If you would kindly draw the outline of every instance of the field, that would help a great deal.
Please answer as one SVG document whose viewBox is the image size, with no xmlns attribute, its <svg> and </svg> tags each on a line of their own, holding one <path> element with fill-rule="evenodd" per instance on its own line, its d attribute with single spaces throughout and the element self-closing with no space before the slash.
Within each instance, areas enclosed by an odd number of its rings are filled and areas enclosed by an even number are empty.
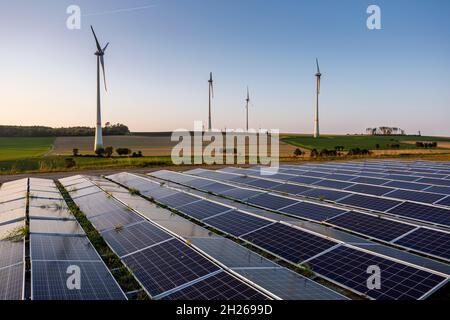
<svg viewBox="0 0 450 320">
<path fill-rule="evenodd" d="M 310 150 L 315 149 L 319 151 L 323 149 L 334 150 L 336 146 L 343 146 L 345 150 L 356 148 L 372 150 L 393 150 L 389 145 L 396 144 L 400 145 L 400 150 L 422 150 L 426 152 L 430 150 L 418 149 L 415 144 L 416 141 L 429 142 L 434 141 L 438 142 L 438 147 L 435 151 L 441 148 L 448 148 L 449 146 L 450 138 L 430 137 L 408 136 L 374 136 L 352 135 L 343 136 L 335 135 L 324 135 L 317 139 L 313 138 L 312 136 L 298 135 L 286 135 L 282 137 L 282 141 L 289 144 Z M 376 147 L 378 143 L 379 148 Z"/>
<path fill-rule="evenodd" d="M 41 156 L 45 154 L 51 149 L 54 139 L 55 138 L 10 138 L 0 137 L 0 161 L 9 160 L 21 159 L 28 158 L 37 157 Z"/>
</svg>

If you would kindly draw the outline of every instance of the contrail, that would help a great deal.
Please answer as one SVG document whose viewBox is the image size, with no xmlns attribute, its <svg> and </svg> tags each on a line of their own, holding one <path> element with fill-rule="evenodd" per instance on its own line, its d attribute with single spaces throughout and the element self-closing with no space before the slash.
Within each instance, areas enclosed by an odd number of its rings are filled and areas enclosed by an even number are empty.
<svg viewBox="0 0 450 320">
<path fill-rule="evenodd" d="M 135 7 L 129 8 L 125 8 L 113 10 L 102 12 L 96 13 L 86 14 L 82 15 L 86 17 L 89 16 L 95 16 L 112 14 L 126 12 L 142 10 L 149 9 L 157 6 L 155 5 L 148 5 L 146 6 Z"/>
</svg>

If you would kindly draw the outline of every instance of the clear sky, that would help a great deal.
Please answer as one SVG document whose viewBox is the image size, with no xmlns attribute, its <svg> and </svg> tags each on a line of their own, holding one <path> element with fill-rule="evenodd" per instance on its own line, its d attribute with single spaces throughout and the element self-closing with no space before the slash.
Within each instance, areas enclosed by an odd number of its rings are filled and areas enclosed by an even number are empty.
<svg viewBox="0 0 450 320">
<path fill-rule="evenodd" d="M 250 112 L 250 127 L 276 128 L 284 132 L 311 133 L 313 129 L 315 82 L 315 57 L 319 58 L 322 72 L 321 113 L 321 128 L 323 133 L 362 133 L 366 127 L 386 125 L 401 127 L 411 134 L 421 130 L 423 134 L 450 136 L 450 0 L 316 0 L 312 1 L 290 0 L 57 0 L 0 0 L 0 90 L 1 124 L 65 126 L 85 125 L 94 127 L 96 99 L 96 71 L 95 44 L 88 25 L 93 24 L 102 43 L 111 42 L 105 57 L 109 93 L 103 93 L 103 121 L 126 123 L 133 131 L 156 131 L 192 128 L 194 120 L 207 120 L 209 71 L 214 71 L 216 95 L 213 104 L 213 125 L 218 128 L 245 127 L 245 90 L 249 84 L 253 101 Z M 72 4 L 80 5 L 82 12 L 82 30 L 66 29 L 66 8 Z M 371 4 L 380 5 L 382 12 L 382 30 L 368 30 L 366 26 L 367 8 Z M 124 12 L 118 9 L 145 7 Z"/>
</svg>

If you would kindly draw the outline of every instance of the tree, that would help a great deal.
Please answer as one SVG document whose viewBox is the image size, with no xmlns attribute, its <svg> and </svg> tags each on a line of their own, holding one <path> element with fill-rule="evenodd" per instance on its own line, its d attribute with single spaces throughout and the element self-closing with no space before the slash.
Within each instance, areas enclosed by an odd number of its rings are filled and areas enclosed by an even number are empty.
<svg viewBox="0 0 450 320">
<path fill-rule="evenodd" d="M 107 158 L 111 157 L 114 152 L 114 148 L 111 146 L 105 148 L 105 152 L 104 152 L 106 157 L 109 157 Z"/>
<path fill-rule="evenodd" d="M 318 151 L 316 149 L 312 149 L 311 152 L 310 157 L 313 158 L 317 158 L 318 156 Z"/>
<path fill-rule="evenodd" d="M 105 149 L 103 148 L 97 148 L 95 151 L 96 155 L 100 157 L 102 157 L 105 153 Z"/>
<path fill-rule="evenodd" d="M 294 156 L 296 157 L 300 157 L 303 153 L 300 148 L 297 148 L 294 152 Z"/>
<path fill-rule="evenodd" d="M 74 148 L 73 151 L 73 156 L 76 157 L 79 155 L 79 149 L 78 148 Z"/>
</svg>

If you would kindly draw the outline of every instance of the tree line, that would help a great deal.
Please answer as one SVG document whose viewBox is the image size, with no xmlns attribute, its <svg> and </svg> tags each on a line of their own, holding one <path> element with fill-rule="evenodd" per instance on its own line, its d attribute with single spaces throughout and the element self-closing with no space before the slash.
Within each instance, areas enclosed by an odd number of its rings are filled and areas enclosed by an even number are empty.
<svg viewBox="0 0 450 320">
<path fill-rule="evenodd" d="M 95 136 L 95 128 L 87 127 L 67 127 L 55 128 L 43 126 L 12 126 L 0 125 L 0 137 L 48 137 L 81 136 Z M 130 134 L 130 130 L 126 125 L 118 123 L 119 124 L 112 124 L 107 123 L 103 129 L 103 135 L 107 136 L 116 135 L 125 135 Z"/>
</svg>

